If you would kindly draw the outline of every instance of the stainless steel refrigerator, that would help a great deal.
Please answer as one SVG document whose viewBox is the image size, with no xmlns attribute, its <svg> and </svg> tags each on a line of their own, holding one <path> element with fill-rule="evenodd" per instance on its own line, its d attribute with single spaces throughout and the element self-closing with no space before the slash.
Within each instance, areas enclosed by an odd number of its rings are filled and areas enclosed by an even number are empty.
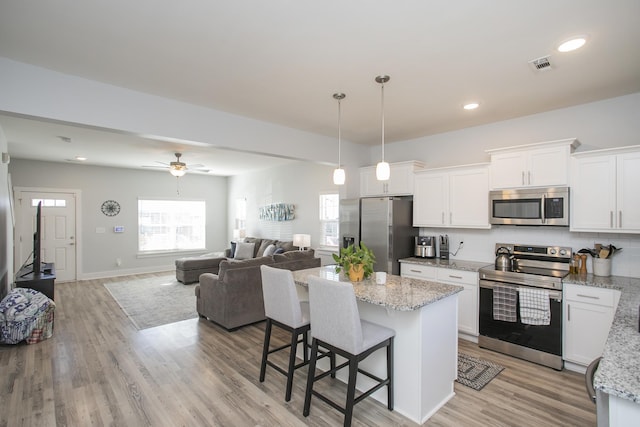
<svg viewBox="0 0 640 427">
<path fill-rule="evenodd" d="M 366 198 L 342 200 L 340 207 L 340 227 L 341 241 L 344 247 L 351 243 L 351 238 L 356 243 L 362 242 L 373 251 L 376 258 L 374 271 L 384 271 L 391 274 L 400 275 L 399 259 L 413 256 L 414 237 L 418 235 L 419 229 L 413 227 L 412 217 L 413 211 L 411 197 L 371 197 Z M 359 215 L 354 214 L 359 206 Z M 355 218 L 360 218 L 357 226 Z"/>
</svg>

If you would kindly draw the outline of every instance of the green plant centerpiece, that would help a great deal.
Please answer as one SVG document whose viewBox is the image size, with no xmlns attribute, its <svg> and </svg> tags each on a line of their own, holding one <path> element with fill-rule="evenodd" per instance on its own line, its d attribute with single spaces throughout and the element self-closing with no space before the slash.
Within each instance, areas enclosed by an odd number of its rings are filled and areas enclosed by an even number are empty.
<svg viewBox="0 0 640 427">
<path fill-rule="evenodd" d="M 336 268 L 336 272 L 344 271 L 351 281 L 360 281 L 364 278 L 368 278 L 373 272 L 373 268 L 375 261 L 375 256 L 371 250 L 362 242 L 360 242 L 359 246 L 354 245 L 350 245 L 346 248 L 341 248 L 339 254 L 332 254 L 333 258 L 337 265 Z"/>
</svg>

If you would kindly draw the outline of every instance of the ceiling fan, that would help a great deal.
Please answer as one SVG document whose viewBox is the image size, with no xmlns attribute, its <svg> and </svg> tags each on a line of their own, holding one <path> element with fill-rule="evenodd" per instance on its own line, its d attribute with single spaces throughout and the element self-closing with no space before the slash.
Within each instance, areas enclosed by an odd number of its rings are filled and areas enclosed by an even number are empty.
<svg viewBox="0 0 640 427">
<path fill-rule="evenodd" d="M 208 170 L 204 169 L 204 165 L 200 164 L 190 164 L 188 165 L 180 160 L 182 155 L 182 153 L 175 152 L 176 160 L 169 163 L 157 161 L 155 162 L 164 166 L 143 166 L 146 167 L 157 168 L 159 167 L 168 169 L 171 174 L 176 177 L 180 177 L 184 175 L 189 170 L 197 170 L 205 172 L 208 172 Z"/>
</svg>

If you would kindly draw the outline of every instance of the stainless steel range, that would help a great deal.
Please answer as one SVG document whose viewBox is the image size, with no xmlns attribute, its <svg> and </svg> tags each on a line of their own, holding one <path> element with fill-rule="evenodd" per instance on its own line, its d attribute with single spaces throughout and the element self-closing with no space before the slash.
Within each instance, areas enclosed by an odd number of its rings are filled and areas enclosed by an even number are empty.
<svg viewBox="0 0 640 427">
<path fill-rule="evenodd" d="M 569 272 L 569 266 L 572 256 L 572 249 L 567 247 L 511 244 L 497 243 L 495 249 L 501 262 L 496 262 L 496 266 L 490 266 L 480 269 L 480 293 L 479 346 L 544 365 L 559 370 L 563 368 L 562 353 L 562 280 Z M 504 256 L 509 256 L 511 263 L 505 264 Z"/>
</svg>

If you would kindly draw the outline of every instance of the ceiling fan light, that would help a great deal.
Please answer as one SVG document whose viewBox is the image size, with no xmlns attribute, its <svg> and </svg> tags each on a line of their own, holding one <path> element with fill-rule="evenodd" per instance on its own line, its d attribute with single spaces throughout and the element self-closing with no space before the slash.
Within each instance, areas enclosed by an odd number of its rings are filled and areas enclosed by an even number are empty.
<svg viewBox="0 0 640 427">
<path fill-rule="evenodd" d="M 172 168 L 169 170 L 172 175 L 176 177 L 181 177 L 185 175 L 186 171 L 187 170 L 183 169 Z"/>
<path fill-rule="evenodd" d="M 336 168 L 333 173 L 333 183 L 336 185 L 344 185 L 345 181 L 345 170 L 341 168 Z"/>
<path fill-rule="evenodd" d="M 377 180 L 382 181 L 384 181 L 389 180 L 390 176 L 390 167 L 389 163 L 382 161 L 377 164 L 376 169 L 376 176 Z"/>
</svg>

